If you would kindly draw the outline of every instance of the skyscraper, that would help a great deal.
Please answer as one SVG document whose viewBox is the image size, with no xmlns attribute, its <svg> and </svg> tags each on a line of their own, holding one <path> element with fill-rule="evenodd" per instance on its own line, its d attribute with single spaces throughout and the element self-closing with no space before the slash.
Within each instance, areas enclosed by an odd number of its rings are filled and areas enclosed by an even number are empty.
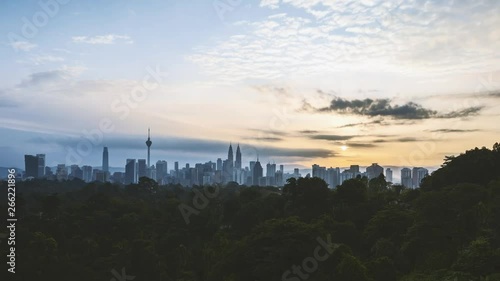
<svg viewBox="0 0 500 281">
<path fill-rule="evenodd" d="M 228 152 L 228 159 L 231 165 L 232 167 L 233 165 L 234 160 L 233 156 L 233 152 L 232 145 L 230 144 Z"/>
<path fill-rule="evenodd" d="M 125 173 L 125 184 L 131 184 L 136 183 L 136 160 L 134 159 L 128 159 L 126 160 Z"/>
<path fill-rule="evenodd" d="M 156 181 L 161 184 L 164 184 L 164 178 L 167 176 L 168 172 L 168 166 L 166 161 L 160 161 L 160 160 L 156 162 Z"/>
<path fill-rule="evenodd" d="M 235 168 L 237 169 L 241 169 L 242 165 L 242 158 L 241 151 L 239 145 L 239 143 L 237 147 L 236 153 Z"/>
<path fill-rule="evenodd" d="M 412 179 L 411 170 L 408 168 L 404 168 L 402 169 L 401 170 L 401 184 L 406 187 L 410 188 L 413 186 Z"/>
<path fill-rule="evenodd" d="M 421 181 L 422 181 L 424 177 L 428 175 L 428 170 L 424 168 L 420 167 L 414 167 L 412 171 L 412 180 L 413 188 L 416 188 L 420 187 Z"/>
<path fill-rule="evenodd" d="M 138 159 L 137 177 L 137 181 L 138 180 L 142 177 L 146 177 L 147 175 L 146 170 L 147 172 L 146 161 L 145 159 Z"/>
<path fill-rule="evenodd" d="M 33 155 L 25 155 L 25 177 L 30 177 L 37 178 L 38 176 L 38 157 Z"/>
<path fill-rule="evenodd" d="M 90 166 L 84 166 L 82 167 L 83 175 L 83 180 L 86 182 L 91 182 L 92 180 L 92 167 Z"/>
<path fill-rule="evenodd" d="M 217 164 L 216 169 L 217 171 L 221 171 L 222 169 L 222 159 L 220 158 L 217 159 Z"/>
<path fill-rule="evenodd" d="M 106 147 L 103 148 L 102 166 L 102 171 L 105 173 L 109 173 L 109 163 L 108 148 Z"/>
<path fill-rule="evenodd" d="M 148 148 L 147 153 L 147 167 L 148 167 L 152 166 L 150 164 L 150 148 L 152 144 L 152 141 L 150 139 L 150 128 L 148 128 L 148 138 L 146 142 L 147 148 Z"/>
<path fill-rule="evenodd" d="M 367 167 L 366 171 L 368 179 L 370 180 L 371 179 L 376 178 L 384 172 L 383 168 L 376 163 L 373 163 L 371 166 Z"/>
<path fill-rule="evenodd" d="M 388 168 L 386 170 L 386 181 L 389 182 L 393 182 L 393 173 L 392 169 Z"/>
<path fill-rule="evenodd" d="M 45 173 L 45 154 L 38 154 L 36 155 L 38 162 L 37 177 L 40 178 L 44 177 Z"/>
<path fill-rule="evenodd" d="M 260 180 L 263 176 L 263 169 L 258 159 L 257 160 L 253 167 L 253 185 L 259 186 L 260 184 Z"/>
</svg>

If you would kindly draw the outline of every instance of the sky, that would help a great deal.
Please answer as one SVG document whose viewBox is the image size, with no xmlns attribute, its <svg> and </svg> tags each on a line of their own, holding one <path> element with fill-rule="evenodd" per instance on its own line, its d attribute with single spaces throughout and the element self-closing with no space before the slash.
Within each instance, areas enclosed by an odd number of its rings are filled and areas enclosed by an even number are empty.
<svg viewBox="0 0 500 281">
<path fill-rule="evenodd" d="M 100 165 L 103 145 L 109 147 L 110 166 L 123 167 L 127 158 L 146 158 L 147 129 L 151 128 L 153 164 L 158 160 L 193 164 L 226 157 L 229 143 L 241 146 L 245 165 L 259 157 L 262 162 L 285 164 L 287 170 L 297 167 L 310 167 L 315 163 L 329 167 L 346 167 L 353 164 L 366 166 L 376 162 L 383 166 L 415 166 L 438 167 L 446 155 L 455 155 L 475 147 L 490 147 L 499 140 L 500 126 L 500 2 L 495 0 L 430 1 L 404 0 L 224 0 L 162 1 L 110 0 L 104 1 L 43 0 L 39 1 L 1 1 L 0 8 L 0 166 L 24 168 L 24 154 L 45 153 L 48 167 L 59 164 Z"/>
</svg>

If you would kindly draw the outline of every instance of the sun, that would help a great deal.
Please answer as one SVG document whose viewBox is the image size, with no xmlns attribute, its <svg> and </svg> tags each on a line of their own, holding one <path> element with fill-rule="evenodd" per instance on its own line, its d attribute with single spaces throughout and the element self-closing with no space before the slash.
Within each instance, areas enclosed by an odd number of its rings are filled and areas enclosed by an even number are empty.
<svg viewBox="0 0 500 281">
<path fill-rule="evenodd" d="M 345 145 L 342 145 L 341 148 L 344 152 L 345 151 L 349 148 Z"/>
</svg>

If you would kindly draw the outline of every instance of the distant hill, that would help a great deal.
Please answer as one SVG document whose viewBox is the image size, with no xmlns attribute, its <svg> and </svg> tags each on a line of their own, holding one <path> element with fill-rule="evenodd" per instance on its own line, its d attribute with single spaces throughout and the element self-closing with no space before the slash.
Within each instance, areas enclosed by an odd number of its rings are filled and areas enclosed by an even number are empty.
<svg viewBox="0 0 500 281">
<path fill-rule="evenodd" d="M 0 179 L 4 179 L 8 177 L 8 170 L 12 168 L 2 167 L 0 167 Z M 24 170 L 18 168 L 14 168 L 16 169 L 16 173 L 19 173 L 17 174 L 24 172 Z"/>
</svg>

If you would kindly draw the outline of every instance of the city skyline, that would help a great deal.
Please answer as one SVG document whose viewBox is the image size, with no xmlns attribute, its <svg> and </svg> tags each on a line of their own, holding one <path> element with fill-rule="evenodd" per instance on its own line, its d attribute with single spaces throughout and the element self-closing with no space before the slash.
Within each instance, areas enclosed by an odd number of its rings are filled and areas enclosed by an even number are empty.
<svg viewBox="0 0 500 281">
<path fill-rule="evenodd" d="M 103 137 L 92 145 L 89 153 L 79 153 L 80 163 L 101 163 L 102 146 L 112 147 L 115 153 L 143 159 L 143 133 L 145 125 L 154 127 L 156 156 L 160 159 L 175 159 L 182 162 L 195 163 L 216 158 L 230 140 L 242 145 L 244 159 L 260 152 L 263 162 L 273 161 L 299 167 L 309 167 L 313 164 L 328 166 L 370 165 L 376 162 L 382 165 L 438 167 L 446 155 L 456 155 L 470 147 L 489 146 L 500 132 L 497 122 L 500 103 L 500 58 L 497 51 L 500 47 L 500 2 L 488 0 L 470 2 L 401 0 L 393 2 L 373 1 L 280 1 L 270 0 L 223 3 L 208 1 L 178 2 L 164 1 L 119 2 L 113 0 L 106 3 L 62 1 L 47 7 L 46 2 L 27 1 L 22 3 L 1 2 L 0 7 L 1 26 L 0 58 L 4 64 L 0 77 L 0 134 L 7 137 L 0 140 L 0 167 L 22 166 L 24 154 L 47 153 L 47 165 L 72 164 L 67 159 L 89 132 L 99 131 Z M 121 159 L 110 157 L 110 166 L 122 166 Z M 99 22 L 90 27 L 87 22 Z"/>
<path fill-rule="evenodd" d="M 25 155 L 25 168 L 23 178 L 50 178 L 61 180 L 79 178 L 87 182 L 94 181 L 108 181 L 123 184 L 137 183 L 141 177 L 147 177 L 155 180 L 160 184 L 178 183 L 184 186 L 215 184 L 226 184 L 232 181 L 242 185 L 273 186 L 283 186 L 290 177 L 298 178 L 304 176 L 318 177 L 325 181 L 330 188 L 334 188 L 345 181 L 359 176 L 366 177 L 370 180 L 382 175 L 390 182 L 413 188 L 418 188 L 423 178 L 429 175 L 431 171 L 423 167 L 401 167 L 400 172 L 400 177 L 394 177 L 392 167 L 386 167 L 385 172 L 383 167 L 374 162 L 363 171 L 361 165 L 350 165 L 350 167 L 323 167 L 314 163 L 311 170 L 305 168 L 302 175 L 299 167 L 292 167 L 287 171 L 281 163 L 278 171 L 276 162 L 268 162 L 265 166 L 267 170 L 264 174 L 264 166 L 260 163 L 258 152 L 256 159 L 249 159 L 247 167 L 244 163 L 239 142 L 236 148 L 236 158 L 230 141 L 226 159 L 218 158 L 214 162 L 210 161 L 203 163 L 187 164 L 179 169 L 179 162 L 174 160 L 174 169 L 168 170 L 168 161 L 158 160 L 155 165 L 150 163 L 152 141 L 149 128 L 146 142 L 147 152 L 147 159 L 140 159 L 127 158 L 125 166 L 121 168 L 116 168 L 112 173 L 109 168 L 109 156 L 108 147 L 103 147 L 102 160 L 102 166 L 98 168 L 87 165 L 81 167 L 77 164 L 59 164 L 54 169 L 45 165 L 46 154 Z"/>
</svg>

